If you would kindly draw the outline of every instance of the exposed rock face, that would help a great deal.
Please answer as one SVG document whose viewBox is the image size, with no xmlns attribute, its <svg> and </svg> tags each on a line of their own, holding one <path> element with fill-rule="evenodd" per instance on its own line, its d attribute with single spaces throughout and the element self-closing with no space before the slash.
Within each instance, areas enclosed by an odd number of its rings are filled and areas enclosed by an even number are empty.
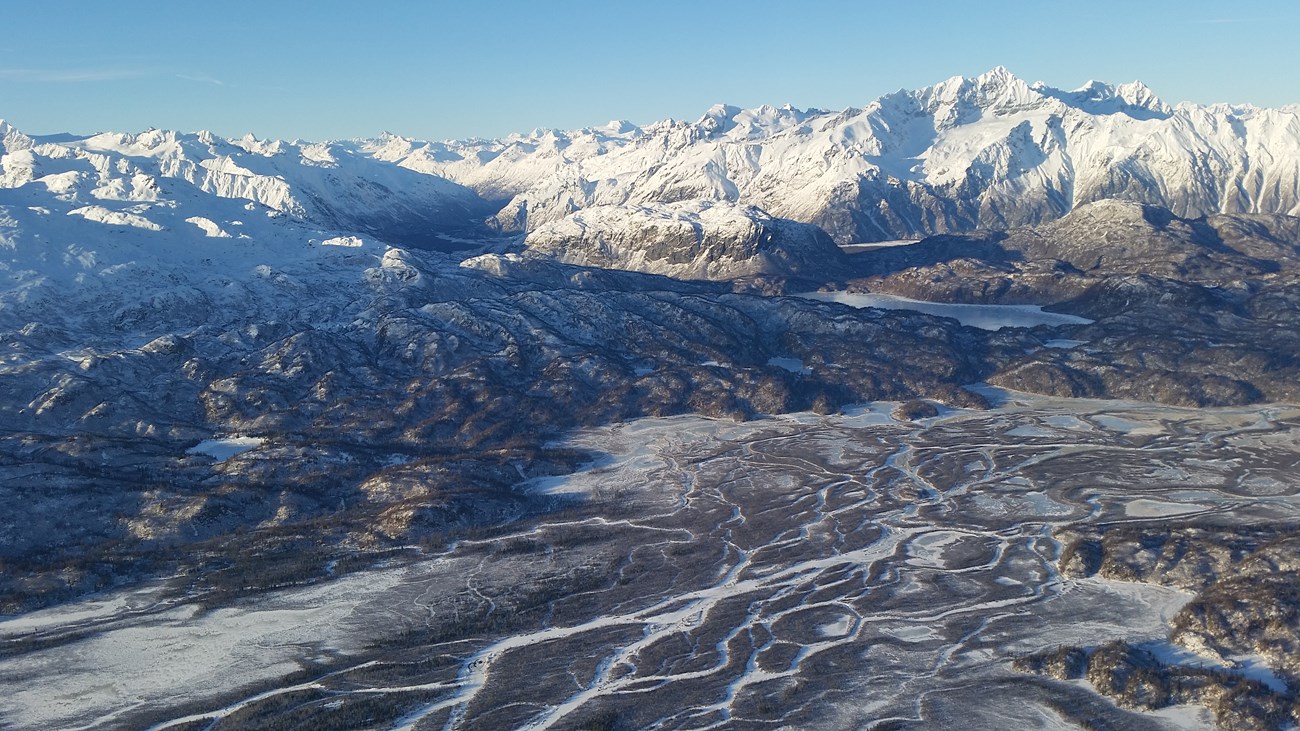
<svg viewBox="0 0 1300 731">
<path fill-rule="evenodd" d="M 564 506 L 566 499 L 518 487 L 523 480 L 569 472 L 590 457 L 551 441 L 578 426 L 690 413 L 738 421 L 793 411 L 836 412 L 842 405 L 887 399 L 901 403 L 890 426 L 918 438 L 939 404 L 982 409 L 981 383 L 1064 397 L 1114 397 L 1202 406 L 1300 400 L 1300 220 L 1272 212 L 1186 216 L 1219 211 L 1295 210 L 1294 112 L 1168 107 L 1140 86 L 1093 85 L 1077 92 L 1032 87 L 999 70 L 839 113 L 716 108 L 697 123 L 419 146 L 399 138 L 324 145 L 219 139 L 209 134 L 102 135 L 58 142 L 25 136 L 0 122 L 0 614 L 36 607 L 151 577 L 184 577 L 176 592 L 213 601 L 284 587 L 413 549 L 424 556 L 470 535 L 468 553 L 559 553 L 598 527 L 639 540 L 599 511 L 555 524 L 573 540 L 548 546 L 534 531 L 499 546 L 473 537 Z M 891 591 L 907 607 L 905 583 L 895 577 L 927 577 L 927 555 L 956 563 L 941 588 L 984 598 L 979 611 L 1028 600 L 1027 583 L 966 584 L 966 572 L 1028 558 L 1039 590 L 1058 578 L 1043 562 L 1049 553 L 1046 526 L 1086 522 L 1096 496 L 1077 503 L 999 501 L 1022 493 L 1014 471 L 1068 457 L 1077 438 L 1104 462 L 1117 442 L 1155 444 L 1140 457 L 1161 462 L 1184 423 L 1160 420 L 1160 432 L 1094 429 L 1072 415 L 1013 427 L 1018 453 L 981 438 L 931 443 L 899 437 L 897 451 L 854 486 L 884 442 L 862 441 L 862 460 L 829 443 L 838 454 L 818 478 L 834 480 L 803 498 L 772 490 L 761 479 L 700 501 L 709 503 L 689 529 L 635 525 L 672 538 L 648 552 L 621 542 L 609 561 L 554 570 L 517 601 L 498 604 L 471 585 L 463 588 L 491 606 L 467 625 L 456 612 L 435 641 L 492 637 L 517 609 L 563 626 L 555 600 L 622 585 L 627 577 L 658 581 L 716 537 L 723 563 L 766 551 L 775 570 L 739 579 L 771 589 L 788 551 L 828 550 L 826 584 L 801 570 L 786 577 L 816 591 L 880 577 L 896 588 L 853 592 L 886 616 L 924 622 L 933 608 L 902 612 L 881 603 Z M 1115 526 L 1060 533 L 1065 576 L 1152 581 L 1198 592 L 1173 620 L 1170 637 L 1178 645 L 1222 662 L 1208 670 L 1170 664 L 1149 649 L 1117 642 L 1038 653 L 1023 668 L 1069 679 L 1085 678 L 1122 705 L 1149 710 L 1183 702 L 1205 703 L 1226 728 L 1277 728 L 1294 721 L 1300 680 L 1300 561 L 1289 526 Z M 1095 321 L 984 332 L 952 319 L 755 295 L 799 285 L 855 287 L 954 302 L 1051 304 Z M 751 667 L 774 679 L 861 620 L 781 593 L 767 629 L 750 622 Z M 1292 471 L 1296 444 L 1277 447 L 1286 465 L 1249 464 L 1275 455 L 1264 438 L 1223 459 L 1224 435 L 1279 427 L 1281 417 L 1209 434 L 1202 463 L 1233 462 L 1244 471 L 1216 520 L 1234 521 L 1238 504 L 1262 514 Z M 910 535 L 923 514 L 971 516 L 956 499 L 994 497 L 997 528 L 963 526 L 953 544 L 918 529 L 896 570 L 872 568 L 870 555 L 836 559 L 849 536 L 867 543 Z M 529 231 L 523 255 L 517 242 L 483 244 L 494 253 L 454 257 L 392 245 L 476 229 L 490 215 L 498 231 Z M 915 245 L 845 257 L 819 224 L 843 240 L 1034 223 L 998 233 L 934 237 Z M 1287 685 L 1282 689 L 1243 676 L 1236 659 L 1261 656 Z M 888 531 L 849 501 L 879 497 L 898 503 Z M 710 597 L 754 621 L 751 599 L 718 583 Z M 761 714 L 778 698 L 776 685 L 745 701 L 729 680 L 721 689 Z M 693 634 L 679 649 L 656 649 L 695 664 L 700 646 L 728 647 Z M 809 640 L 774 642 L 776 623 L 805 623 Z M 807 459 L 781 456 L 792 486 L 811 475 Z M 984 548 L 1021 536 L 1033 559 Z M 633 606 L 647 596 L 629 579 L 616 605 Z M 1005 531 L 1019 504 L 1045 512 Z M 954 624 L 944 649 L 977 636 Z M 816 529 L 783 524 L 795 505 Z M 922 452 L 952 454 L 953 464 L 928 463 Z M 805 439 L 804 416 L 793 419 L 792 440 Z M 52 638 L 19 638 L 18 652 Z"/>
<path fill-rule="evenodd" d="M 1300 111 L 1233 107 L 1167 106 L 1140 84 L 1113 86 L 1096 83 L 1072 92 L 1026 83 L 1000 68 L 974 78 L 957 77 L 926 88 L 889 94 L 861 108 L 834 112 L 767 107 L 745 110 L 719 104 L 694 123 L 668 120 L 642 128 L 624 123 L 567 132 L 548 130 L 501 139 L 430 143 L 385 134 L 373 140 L 314 143 L 236 139 L 155 130 L 38 142 L 0 121 L 0 189 L 42 179 L 59 189 L 89 178 L 108 200 L 157 200 L 159 180 L 171 180 L 223 197 L 244 200 L 330 228 L 360 231 L 393 243 L 432 245 L 440 234 L 484 230 L 483 224 L 503 233 L 525 233 L 561 221 L 577 210 L 605 206 L 653 206 L 701 199 L 757 206 L 775 216 L 817 225 L 843 244 L 1046 223 L 1094 201 L 1117 199 L 1158 206 L 1190 218 L 1221 213 L 1300 213 Z"/>
<path fill-rule="evenodd" d="M 1282 283 L 1253 287 L 1210 287 L 1142 276 L 1108 278 L 1061 308 L 1099 318 L 1095 324 L 1079 328 L 1070 335 L 1089 342 L 1074 348 L 1043 349 L 1014 358 L 989 380 L 1003 386 L 1053 395 L 1118 397 L 1193 405 L 1207 405 L 1300 400 L 1300 362 L 1295 355 L 1300 352 L 1300 287 Z"/>
<path fill-rule="evenodd" d="M 1005 245 L 1028 261 L 1052 259 L 1061 261 L 1084 273 L 1142 273 L 1198 281 L 1220 281 L 1275 272 L 1282 266 L 1294 267 L 1300 257 L 1300 218 L 1287 215 L 1247 214 L 1213 215 L 1198 219 L 1180 218 L 1166 208 L 1117 200 L 1105 200 L 1079 207 L 1061 219 L 1037 227 L 1012 231 Z"/>
<path fill-rule="evenodd" d="M 602 206 L 579 211 L 560 221 L 546 224 L 533 231 L 525 241 L 530 253 L 577 265 L 638 271 L 686 279 L 727 280 L 761 275 L 827 278 L 842 272 L 845 258 L 829 236 L 815 226 L 774 218 L 756 208 L 722 202 L 694 201 L 648 207 Z"/>
<path fill-rule="evenodd" d="M 904 421 L 911 421 L 938 416 L 939 412 L 935 405 L 921 400 L 913 400 L 901 404 L 895 408 L 892 414 L 894 418 Z"/>
<path fill-rule="evenodd" d="M 859 276 L 848 283 L 850 288 L 919 298 L 978 303 L 1054 303 L 1051 308 L 1096 320 L 1071 331 L 1070 338 L 1087 343 L 1078 347 L 1036 349 L 1002 364 L 989 382 L 1009 388 L 1059 396 L 1125 398 L 1199 406 L 1300 400 L 1300 337 L 1300 287 L 1300 219 L 1288 216 L 1222 215 L 1200 220 L 1179 219 L 1165 210 L 1132 203 L 1109 201 L 1086 206 L 1051 224 L 973 237 L 934 237 L 912 245 L 867 251 L 849 257 Z"/>
<path fill-rule="evenodd" d="M 650 206 L 702 199 L 758 206 L 775 216 L 817 225 L 841 243 L 876 241 L 1045 223 L 1100 199 L 1119 199 L 1162 207 L 1189 218 L 1224 213 L 1300 213 L 1300 110 L 1165 104 L 1142 84 L 1091 84 L 1073 92 L 1025 82 L 1001 67 L 974 78 L 956 77 L 919 90 L 898 90 L 861 107 L 834 112 L 765 106 L 750 110 L 716 105 L 694 123 L 668 120 L 642 127 L 624 123 L 566 132 L 547 130 L 495 140 L 427 142 L 386 135 L 371 140 L 313 143 L 236 139 L 155 130 L 38 142 L 0 121 L 0 189 L 46 178 L 57 188 L 91 176 L 109 199 L 155 200 L 162 179 L 307 219 L 319 227 L 360 231 L 396 244 L 435 245 L 439 234 L 483 230 L 483 224 L 507 234 L 532 232 L 582 209 L 607 206 Z"/>
</svg>

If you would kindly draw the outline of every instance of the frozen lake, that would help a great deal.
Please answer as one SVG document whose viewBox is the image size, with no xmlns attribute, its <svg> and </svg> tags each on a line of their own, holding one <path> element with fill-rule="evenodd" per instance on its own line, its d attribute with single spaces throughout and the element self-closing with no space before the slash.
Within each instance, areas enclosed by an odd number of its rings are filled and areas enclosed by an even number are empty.
<svg viewBox="0 0 1300 731">
<path fill-rule="evenodd" d="M 876 242 L 844 244 L 840 245 L 840 249 L 847 254 L 854 254 L 869 251 L 907 246 L 919 243 L 920 239 L 901 239 L 897 240 L 892 240 Z"/>
<path fill-rule="evenodd" d="M 1072 315 L 1044 311 L 1039 305 L 979 305 L 938 303 L 880 294 L 840 292 L 804 292 L 796 296 L 830 302 L 835 302 L 858 308 L 875 308 L 893 310 L 907 310 L 956 319 L 964 325 L 986 330 L 996 330 L 1006 327 L 1033 327 L 1039 325 L 1052 325 L 1091 324 L 1092 320 Z"/>
</svg>

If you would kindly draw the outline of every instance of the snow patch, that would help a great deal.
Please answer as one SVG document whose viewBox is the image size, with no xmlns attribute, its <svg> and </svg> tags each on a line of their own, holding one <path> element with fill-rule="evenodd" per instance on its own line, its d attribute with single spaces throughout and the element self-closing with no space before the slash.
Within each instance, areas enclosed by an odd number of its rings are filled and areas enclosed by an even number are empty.
<svg viewBox="0 0 1300 731">
<path fill-rule="evenodd" d="M 186 450 L 186 454 L 195 455 L 206 455 L 219 462 L 223 462 L 233 457 L 261 446 L 265 440 L 261 438 L 234 435 L 206 440 Z"/>
<path fill-rule="evenodd" d="M 1153 435 L 1163 433 L 1163 428 L 1159 426 L 1141 422 L 1109 414 L 1100 414 L 1089 417 L 1094 423 L 1109 431 L 1130 435 Z"/>
<path fill-rule="evenodd" d="M 71 728 L 92 714 L 101 714 L 100 725 L 113 726 L 112 717 L 148 699 L 174 707 L 281 677 L 302 669 L 313 653 L 351 655 L 365 650 L 356 616 L 372 601 L 401 580 L 401 570 L 381 570 L 355 575 L 314 587 L 263 595 L 256 604 L 205 611 L 197 605 L 187 605 L 112 624 L 82 640 L 24 656 L 8 658 L 3 669 L 6 688 L 4 718 L 22 728 Z M 75 623 L 138 605 L 145 597 L 127 592 L 43 612 L 38 626 Z M 0 624 L 0 636 L 12 637 L 26 617 Z M 57 674 L 45 675 L 50 667 L 58 667 Z"/>
<path fill-rule="evenodd" d="M 1209 509 L 1208 506 L 1192 503 L 1176 503 L 1146 499 L 1136 499 L 1125 505 L 1125 514 L 1130 517 L 1143 518 L 1150 518 L 1169 517 L 1193 513 L 1199 513 Z"/>
<path fill-rule="evenodd" d="M 829 623 L 821 625 L 818 629 L 818 633 L 823 637 L 834 638 L 844 637 L 851 631 L 853 624 L 853 618 L 848 615 L 843 615 L 838 619 Z"/>
<path fill-rule="evenodd" d="M 481 271 L 497 277 L 507 276 L 511 267 L 522 263 L 522 258 L 516 254 L 500 254 L 490 253 L 469 258 L 460 262 L 459 267 Z"/>
<path fill-rule="evenodd" d="M 199 216 L 193 216 L 184 220 L 198 228 L 208 237 L 219 238 L 229 238 L 232 236 L 211 219 Z"/>
<path fill-rule="evenodd" d="M 110 210 L 101 206 L 86 206 L 69 211 L 68 215 L 83 217 L 88 220 L 112 226 L 124 226 L 153 231 L 162 231 L 164 227 L 136 214 Z"/>
<path fill-rule="evenodd" d="M 1261 683 L 1280 693 L 1288 692 L 1288 685 L 1269 665 L 1267 659 L 1259 655 L 1239 656 L 1228 658 L 1229 663 L 1224 663 L 1220 659 L 1195 652 L 1187 648 L 1163 641 L 1144 644 L 1142 647 L 1150 652 L 1163 663 L 1174 666 L 1194 667 L 1238 674 Z"/>
</svg>

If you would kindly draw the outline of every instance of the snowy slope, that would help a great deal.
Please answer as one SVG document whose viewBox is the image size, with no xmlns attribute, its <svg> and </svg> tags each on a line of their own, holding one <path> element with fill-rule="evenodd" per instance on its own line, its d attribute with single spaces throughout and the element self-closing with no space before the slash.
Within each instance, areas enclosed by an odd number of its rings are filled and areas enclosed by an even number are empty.
<svg viewBox="0 0 1300 731">
<path fill-rule="evenodd" d="M 829 275 L 844 256 L 826 233 L 814 226 L 772 217 L 757 208 L 725 202 L 691 201 L 653 206 L 597 206 L 581 210 L 562 220 L 544 224 L 529 234 L 525 241 L 530 252 L 571 264 L 638 271 L 681 278 L 723 280 L 760 275 Z"/>
<path fill-rule="evenodd" d="M 404 247 L 442 246 L 459 236 L 532 232 L 532 246 L 564 259 L 630 267 L 629 252 L 655 246 L 638 210 L 710 210 L 707 201 L 735 203 L 708 215 L 757 207 L 756 215 L 815 224 L 841 242 L 907 238 L 937 232 L 1009 227 L 1051 221 L 1087 203 L 1112 197 L 1162 206 L 1185 218 L 1224 211 L 1300 213 L 1300 107 L 1168 106 L 1143 85 L 1091 83 L 1073 92 L 1027 83 L 1000 68 L 972 79 L 957 77 L 924 89 L 891 93 L 862 108 L 833 112 L 764 106 L 752 110 L 716 105 L 694 123 L 667 120 L 643 127 L 624 122 L 568 132 L 545 130 L 503 139 L 432 143 L 385 134 L 376 139 L 327 143 L 286 142 L 151 130 L 136 134 L 32 137 L 0 121 L 0 266 L 8 270 L 4 298 L 32 297 L 37 280 L 100 286 L 126 263 L 153 260 L 142 277 L 173 265 L 189 279 L 213 265 L 226 278 L 262 264 L 280 268 L 326 256 L 366 255 L 367 246 L 320 246 L 324 242 Z M 621 227 L 622 253 L 559 252 L 560 231 L 589 231 Z M 762 270 L 764 265 L 721 264 L 700 261 L 633 267 L 691 276 Z"/>
<path fill-rule="evenodd" d="M 90 217 L 106 215 L 98 210 L 135 216 L 131 225 L 142 225 L 184 201 L 193 216 L 210 219 L 202 210 L 209 205 L 224 207 L 216 199 L 230 199 L 252 204 L 258 215 L 286 216 L 314 229 L 359 232 L 403 244 L 427 245 L 437 233 L 472 231 L 473 223 L 493 210 L 474 192 L 437 176 L 417 173 L 376 159 L 352 142 L 318 143 L 260 141 L 250 136 L 230 141 L 203 131 L 193 135 L 153 129 L 139 134 L 107 133 L 84 137 L 31 138 L 0 121 L 0 191 L 10 190 L 20 197 L 51 195 L 61 201 L 87 207 Z M 231 220 L 194 224 L 206 231 L 230 230 Z"/>
<path fill-rule="evenodd" d="M 36 327 L 66 347 L 91 336 L 111 340 L 128 332 L 166 332 L 173 328 L 255 313 L 313 313 L 328 317 L 365 293 L 367 286 L 403 269 L 402 250 L 389 245 L 415 243 L 400 236 L 401 229 L 446 213 L 460 221 L 477 196 L 457 185 L 432 176 L 412 173 L 353 152 L 347 144 L 315 145 L 222 140 L 211 135 L 151 131 L 137 135 L 103 135 L 53 142 L 27 136 L 0 122 L 0 321 L 6 329 Z"/>
<path fill-rule="evenodd" d="M 533 230 L 581 208 L 604 205 L 640 205 L 696 199 L 727 200 L 759 206 L 773 215 L 818 224 L 841 242 L 880 240 L 978 228 L 1000 228 L 1054 219 L 1083 203 L 1112 197 L 1155 204 L 1189 218 L 1219 212 L 1300 213 L 1300 107 L 1272 109 L 1227 106 L 1167 105 L 1141 83 L 1117 85 L 1093 82 L 1071 92 L 1025 82 L 1000 67 L 975 78 L 956 77 L 927 88 L 888 94 L 862 108 L 833 112 L 767 107 L 743 110 L 718 104 L 694 123 L 667 120 L 642 128 L 623 122 L 569 132 L 547 130 L 495 140 L 431 143 L 389 138 L 364 145 L 367 152 L 406 168 L 445 176 L 494 199 L 511 199 L 496 217 L 503 231 Z"/>
</svg>

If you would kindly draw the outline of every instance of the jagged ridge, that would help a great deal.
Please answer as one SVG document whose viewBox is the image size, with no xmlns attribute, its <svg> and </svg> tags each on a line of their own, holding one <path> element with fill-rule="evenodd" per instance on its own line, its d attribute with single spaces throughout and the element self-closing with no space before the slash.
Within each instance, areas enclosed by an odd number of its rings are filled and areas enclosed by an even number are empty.
<svg viewBox="0 0 1300 731">
<path fill-rule="evenodd" d="M 247 200 L 327 228 L 366 233 L 402 244 L 430 244 L 430 232 L 476 232 L 485 219 L 501 233 L 529 232 L 588 207 L 653 205 L 694 200 L 730 201 L 759 207 L 771 215 L 819 225 L 841 243 L 903 238 L 984 228 L 998 229 L 1053 220 L 1085 203 L 1112 198 L 1157 205 L 1189 218 L 1218 213 L 1300 213 L 1300 107 L 1273 109 L 1223 105 L 1166 104 L 1140 82 L 1117 86 L 1093 81 L 1072 92 L 1025 82 L 1001 67 L 974 78 L 956 77 L 923 89 L 890 93 L 862 107 L 835 112 L 764 106 L 749 110 L 718 104 L 693 123 L 669 119 L 642 127 L 625 122 L 572 131 L 541 130 L 497 140 L 422 142 L 386 133 L 375 139 L 320 144 L 220 138 L 204 132 L 190 135 L 152 130 L 133 135 L 30 137 L 0 122 L 0 188 L 14 188 L 40 180 L 68 194 L 73 176 L 99 179 L 78 194 L 83 198 L 146 201 L 158 199 L 157 180 L 179 180 L 217 196 Z"/>
<path fill-rule="evenodd" d="M 600 205 L 639 205 L 703 198 L 756 205 L 774 215 L 820 225 L 842 243 L 903 238 L 979 228 L 1003 228 L 1052 220 L 1085 203 L 1112 197 L 1158 205 L 1186 218 L 1221 212 L 1295 213 L 1300 210 L 1300 119 L 1294 106 L 1281 109 L 1183 104 L 1171 108 L 1140 82 L 1115 86 L 1094 81 L 1073 92 L 1024 82 L 1001 67 L 975 78 L 956 77 L 927 88 L 888 94 L 862 108 L 833 112 L 763 106 L 749 111 L 718 104 L 694 123 L 667 120 L 644 127 L 621 123 L 569 132 L 547 130 L 495 140 L 437 143 L 390 139 L 367 147 L 375 155 L 409 168 L 445 176 L 491 197 L 512 197 L 495 219 L 504 231 L 530 231 L 582 208 Z"/>
<path fill-rule="evenodd" d="M 554 257 L 566 263 L 605 268 L 626 269 L 683 278 L 724 280 L 753 276 L 796 276 L 807 273 L 824 275 L 844 263 L 844 256 L 831 239 L 816 226 L 771 217 L 757 208 L 723 202 L 695 201 L 648 207 L 620 206 L 597 206 L 579 211 L 565 219 L 545 224 L 529 234 L 525 242 L 531 254 Z"/>
</svg>

